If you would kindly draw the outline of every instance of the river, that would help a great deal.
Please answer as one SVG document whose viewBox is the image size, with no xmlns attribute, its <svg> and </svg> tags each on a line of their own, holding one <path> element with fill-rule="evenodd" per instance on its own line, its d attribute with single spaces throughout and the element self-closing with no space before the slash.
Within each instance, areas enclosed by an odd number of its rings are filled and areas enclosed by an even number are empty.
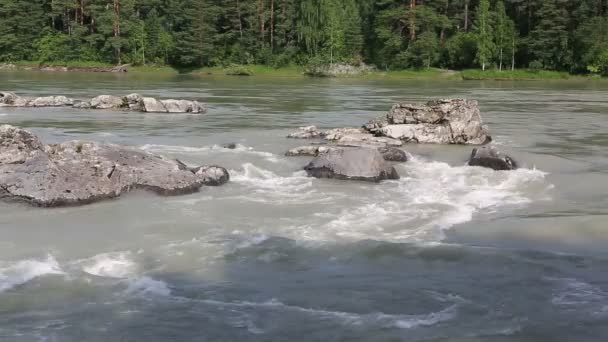
<svg viewBox="0 0 608 342">
<path fill-rule="evenodd" d="M 128 144 L 194 164 L 218 164 L 230 169 L 232 181 L 223 187 L 205 188 L 197 194 L 168 198 L 138 191 L 115 200 L 74 208 L 43 209 L 17 204 L 0 203 L 0 341 L 564 341 L 605 341 L 608 335 L 608 83 L 597 81 L 508 82 L 204 77 L 184 75 L 0 72 L 1 88 L 24 95 L 65 95 L 76 98 L 137 92 L 152 97 L 197 99 L 209 104 L 209 113 L 202 116 L 130 113 L 68 109 L 0 109 L 0 122 L 31 129 L 47 143 L 76 139 Z M 284 157 L 286 149 L 304 144 L 284 136 L 298 126 L 314 124 L 324 128 L 357 126 L 388 111 L 394 102 L 414 102 L 441 97 L 464 97 L 477 100 L 498 148 L 512 155 L 524 167 L 513 172 L 501 172 L 464 166 L 471 146 L 405 146 L 412 160 L 397 167 L 402 179 L 375 184 L 309 179 L 302 170 L 309 158 Z M 225 143 L 237 143 L 235 150 L 220 148 Z"/>
</svg>

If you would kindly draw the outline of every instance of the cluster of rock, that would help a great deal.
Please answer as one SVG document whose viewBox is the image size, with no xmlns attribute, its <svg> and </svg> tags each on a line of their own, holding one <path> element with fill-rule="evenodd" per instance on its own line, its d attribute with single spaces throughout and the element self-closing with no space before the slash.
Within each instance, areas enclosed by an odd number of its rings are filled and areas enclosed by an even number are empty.
<svg viewBox="0 0 608 342">
<path fill-rule="evenodd" d="M 68 66 L 45 65 L 33 66 L 35 65 L 25 66 L 21 66 L 19 67 L 13 64 L 7 63 L 2 63 L 0 66 L 0 70 L 14 70 L 18 69 L 27 70 L 32 70 L 60 72 L 76 71 L 81 72 L 102 72 L 123 73 L 127 72 L 130 65 L 126 64 L 108 67 L 90 67 Z"/>
<path fill-rule="evenodd" d="M 201 114 L 207 112 L 207 107 L 203 104 L 197 101 L 189 100 L 176 100 L 172 99 L 160 100 L 150 97 L 144 97 L 139 94 L 131 94 L 126 96 L 102 95 L 95 97 L 89 101 L 76 100 L 63 96 L 29 97 L 23 97 L 11 92 L 0 92 L 0 107 L 69 107 L 87 109 L 102 109 L 125 110 L 153 113 L 184 113 Z"/>
<path fill-rule="evenodd" d="M 489 143 L 491 139 L 487 127 L 483 125 L 477 102 L 463 99 L 432 100 L 424 104 L 395 104 L 387 115 L 370 121 L 360 128 L 340 128 L 321 131 L 315 126 L 300 127 L 296 132 L 289 134 L 287 138 L 317 139 L 323 142 L 294 148 L 287 151 L 286 156 L 312 156 L 316 157 L 305 169 L 309 175 L 315 177 L 378 181 L 385 179 L 395 179 L 399 176 L 390 163 L 407 161 L 407 154 L 400 147 L 407 143 L 460 144 L 469 144 L 480 145 Z M 484 146 L 474 149 L 468 163 L 469 165 L 487 167 L 496 170 L 512 170 L 518 167 L 513 159 L 501 153 L 493 147 Z M 368 169 L 364 168 L 365 160 L 369 161 Z"/>
<path fill-rule="evenodd" d="M 204 185 L 220 186 L 229 180 L 229 175 L 226 169 L 218 166 L 205 166 L 190 168 L 178 160 L 167 159 L 138 149 L 112 144 L 103 144 L 92 142 L 70 141 L 59 144 L 44 145 L 37 136 L 28 131 L 9 125 L 1 125 L 0 130 L 0 199 L 24 201 L 34 205 L 47 207 L 84 204 L 115 197 L 134 189 L 146 189 L 162 195 L 176 195 L 196 192 Z"/>
<path fill-rule="evenodd" d="M 334 63 L 332 64 L 327 64 L 313 65 L 307 66 L 304 73 L 309 76 L 318 77 L 330 77 L 349 76 L 358 75 L 375 71 L 377 69 L 373 66 L 367 65 L 363 63 L 356 65 L 344 63 Z"/>
</svg>

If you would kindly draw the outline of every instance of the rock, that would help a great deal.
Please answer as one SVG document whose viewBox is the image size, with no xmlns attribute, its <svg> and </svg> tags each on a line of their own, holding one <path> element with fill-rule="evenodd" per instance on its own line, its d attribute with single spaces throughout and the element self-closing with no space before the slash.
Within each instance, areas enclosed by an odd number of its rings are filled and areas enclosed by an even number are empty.
<svg viewBox="0 0 608 342">
<path fill-rule="evenodd" d="M 167 112 L 172 113 L 192 113 L 196 114 L 200 113 L 204 113 L 208 110 L 204 105 L 196 101 L 184 100 L 179 100 L 169 99 L 167 100 L 162 100 L 160 101 L 165 108 Z"/>
<path fill-rule="evenodd" d="M 115 197 L 134 189 L 146 189 L 162 195 L 176 195 L 196 192 L 205 184 L 219 185 L 225 183 L 229 177 L 225 169 L 218 167 L 202 167 L 193 171 L 184 167 L 183 163 L 137 149 L 118 145 L 91 142 L 73 141 L 50 145 L 42 145 L 36 136 L 25 130 L 5 125 L 0 127 L 0 198 L 11 200 L 20 200 L 39 206 L 59 206 L 84 204 Z"/>
<path fill-rule="evenodd" d="M 340 149 L 375 148 L 380 152 L 384 160 L 396 162 L 405 162 L 408 160 L 406 152 L 398 148 L 389 146 L 380 146 L 380 147 L 372 145 L 351 146 L 331 145 L 307 145 L 293 148 L 287 151 L 285 155 L 288 156 L 315 156 L 335 150 Z"/>
<path fill-rule="evenodd" d="M 229 144 L 225 144 L 221 147 L 228 149 L 235 149 L 237 148 L 237 144 L 235 143 L 227 143 Z"/>
<path fill-rule="evenodd" d="M 478 101 L 459 99 L 448 99 L 444 100 L 434 100 L 422 105 L 413 104 L 395 104 L 385 119 L 374 119 L 362 127 L 373 134 L 415 143 L 456 144 L 484 144 L 491 140 L 487 131 L 487 127 L 483 125 L 477 102 Z"/>
<path fill-rule="evenodd" d="M 228 171 L 225 168 L 217 166 L 202 166 L 191 170 L 201 180 L 204 185 L 211 186 L 219 186 L 224 184 L 228 182 L 230 178 Z"/>
<path fill-rule="evenodd" d="M 123 98 L 123 103 L 126 103 L 130 110 L 141 111 L 143 110 L 143 97 L 139 94 L 134 93 L 128 95 Z"/>
<path fill-rule="evenodd" d="M 292 133 L 287 136 L 289 138 L 307 139 L 316 138 L 320 138 L 324 137 L 324 133 L 318 130 L 316 126 L 307 126 L 305 127 L 299 127 L 297 132 Z"/>
<path fill-rule="evenodd" d="M 0 165 L 9 164 L 23 164 L 35 151 L 42 151 L 43 146 L 39 139 L 35 135 L 28 131 L 24 130 L 8 125 L 0 125 Z"/>
<path fill-rule="evenodd" d="M 404 162 L 408 161 L 407 153 L 399 148 L 387 146 L 388 147 L 382 147 L 378 148 L 378 150 L 382 155 L 384 160 L 388 161 L 397 162 Z"/>
<path fill-rule="evenodd" d="M 316 156 L 322 153 L 326 153 L 332 149 L 336 149 L 338 147 L 332 147 L 325 145 L 309 145 L 305 146 L 301 146 L 297 147 L 291 149 L 286 152 L 286 156 Z"/>
<path fill-rule="evenodd" d="M 0 92 L 0 104 L 9 105 L 13 105 L 15 101 L 16 101 L 18 97 L 15 93 L 9 92 Z"/>
<path fill-rule="evenodd" d="M 76 102 L 73 106 L 73 108 L 86 109 L 92 108 L 91 107 L 91 103 L 86 101 L 78 101 L 80 102 Z"/>
<path fill-rule="evenodd" d="M 101 95 L 92 99 L 90 103 L 91 104 L 91 108 L 96 109 L 119 109 L 124 107 L 125 105 L 123 98 L 111 95 Z"/>
<path fill-rule="evenodd" d="M 154 98 L 148 97 L 144 97 L 143 100 L 143 111 L 145 112 L 166 113 L 167 111 L 167 107 L 166 109 L 162 102 Z"/>
<path fill-rule="evenodd" d="M 18 67 L 14 64 L 8 63 L 1 63 L 0 66 L 0 70 L 16 70 L 17 68 Z"/>
<path fill-rule="evenodd" d="M 318 77 L 329 77 L 348 76 L 357 75 L 374 71 L 375 67 L 361 63 L 357 65 L 342 63 L 334 63 L 330 64 L 314 65 L 307 66 L 304 73 L 309 76 Z"/>
<path fill-rule="evenodd" d="M 336 149 L 319 155 L 314 159 L 304 168 L 309 176 L 320 178 L 329 178 L 378 182 L 385 179 L 399 179 L 399 176 L 394 168 L 387 163 L 377 149 L 369 148 L 359 148 L 355 149 Z"/>
<path fill-rule="evenodd" d="M 495 148 L 491 146 L 483 146 L 478 148 L 474 148 L 468 162 L 468 166 L 479 166 L 493 169 L 494 170 L 514 170 L 518 168 L 516 161 L 509 156 L 502 153 Z"/>
<path fill-rule="evenodd" d="M 363 129 L 359 128 L 350 128 L 346 127 L 348 128 L 337 128 L 331 129 L 323 133 L 322 134 L 322 135 L 326 140 L 335 141 L 339 140 L 345 136 L 349 135 L 358 134 L 362 134 L 366 133 Z"/>
<path fill-rule="evenodd" d="M 63 96 L 49 96 L 47 97 L 39 97 L 30 102 L 29 101 L 29 106 L 38 107 L 50 107 L 71 106 L 74 104 L 74 100 Z"/>
<path fill-rule="evenodd" d="M 388 146 L 386 145 L 395 146 L 402 146 L 403 144 L 402 140 L 395 139 L 388 137 L 377 137 L 371 134 L 367 133 L 359 133 L 357 134 L 350 134 L 342 136 L 337 142 L 338 144 L 343 145 L 349 145 L 356 144 L 361 145 L 365 145 Z"/>
</svg>

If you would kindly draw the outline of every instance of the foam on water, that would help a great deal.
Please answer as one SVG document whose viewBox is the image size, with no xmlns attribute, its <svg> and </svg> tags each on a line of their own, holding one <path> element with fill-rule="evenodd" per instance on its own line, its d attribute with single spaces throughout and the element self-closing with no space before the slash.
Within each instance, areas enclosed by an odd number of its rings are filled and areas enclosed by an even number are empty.
<svg viewBox="0 0 608 342">
<path fill-rule="evenodd" d="M 47 275 L 56 274 L 64 274 L 60 266 L 53 256 L 49 255 L 45 260 L 36 260 L 32 259 L 20 261 L 5 267 L 0 268 L 0 293 L 1 293 L 14 287 L 27 283 L 33 279 Z"/>
<path fill-rule="evenodd" d="M 171 291 L 167 284 L 161 280 L 157 280 L 147 276 L 142 277 L 130 280 L 126 293 L 133 295 L 144 296 L 157 296 L 166 297 L 171 295 Z"/>
<path fill-rule="evenodd" d="M 252 202 L 269 203 L 277 206 L 294 203 L 314 204 L 327 203 L 323 210 L 311 213 L 305 218 L 300 217 L 292 227 L 282 228 L 282 232 L 269 232 L 274 235 L 282 235 L 313 240 L 360 239 L 379 239 L 389 241 L 431 242 L 441 240 L 446 229 L 472 220 L 476 214 L 492 214 L 506 207 L 519 208 L 534 201 L 550 199 L 550 191 L 553 186 L 545 181 L 546 173 L 533 169 L 520 169 L 513 171 L 496 171 L 479 167 L 453 166 L 442 162 L 430 161 L 414 156 L 407 163 L 397 166 L 402 179 L 395 181 L 385 181 L 379 184 L 314 179 L 307 177 L 303 171 L 296 172 L 289 176 L 283 176 L 249 163 L 243 165 L 242 170 L 231 170 L 232 182 L 245 186 L 247 190 L 239 199 Z"/>
<path fill-rule="evenodd" d="M 546 278 L 557 285 L 551 300 L 552 303 L 557 306 L 569 308 L 579 308 L 588 312 L 597 314 L 602 313 L 608 313 L 608 292 L 605 291 L 598 287 L 577 279 L 571 278 Z"/>
<path fill-rule="evenodd" d="M 83 271 L 89 274 L 97 276 L 115 278 L 127 278 L 136 272 L 137 268 L 137 264 L 131 260 L 130 252 L 115 252 L 113 253 L 106 253 L 100 254 L 88 259 L 81 261 Z"/>
<path fill-rule="evenodd" d="M 212 152 L 230 153 L 239 154 L 247 154 L 262 157 L 266 160 L 274 163 L 279 162 L 278 156 L 270 152 L 258 151 L 254 150 L 254 148 L 237 143 L 235 149 L 230 149 L 216 144 L 208 146 L 197 147 L 166 145 L 146 144 L 139 147 L 142 149 L 150 152 L 162 154 L 164 153 L 185 154 L 202 154 Z"/>
<path fill-rule="evenodd" d="M 414 315 L 396 314 L 387 314 L 380 312 L 376 312 L 364 314 L 350 312 L 336 311 L 308 308 L 292 305 L 285 304 L 275 299 L 264 302 L 225 302 L 214 300 L 199 300 L 203 303 L 220 306 L 245 308 L 249 307 L 288 311 L 305 314 L 315 319 L 330 320 L 335 320 L 345 325 L 366 326 L 378 326 L 388 328 L 411 329 L 424 326 L 429 326 L 450 320 L 456 317 L 458 304 L 454 304 L 438 312 L 434 312 L 427 314 Z"/>
</svg>

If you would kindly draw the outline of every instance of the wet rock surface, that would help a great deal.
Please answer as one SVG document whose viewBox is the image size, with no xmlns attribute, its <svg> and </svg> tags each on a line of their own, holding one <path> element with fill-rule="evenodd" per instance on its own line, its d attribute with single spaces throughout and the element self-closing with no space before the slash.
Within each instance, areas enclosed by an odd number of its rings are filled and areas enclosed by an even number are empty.
<svg viewBox="0 0 608 342">
<path fill-rule="evenodd" d="M 504 154 L 492 146 L 484 146 L 477 148 L 473 149 L 470 157 L 468 163 L 469 166 L 479 166 L 493 169 L 498 171 L 503 170 L 514 170 L 518 168 L 517 162 L 512 158 L 508 155 Z"/>
<path fill-rule="evenodd" d="M 399 179 L 399 176 L 395 168 L 385 161 L 382 155 L 377 149 L 371 148 L 339 149 L 331 149 L 326 153 L 320 154 L 304 167 L 308 175 L 317 178 L 328 178 L 348 180 L 354 180 L 374 182 L 378 182 L 388 179 Z"/>
<path fill-rule="evenodd" d="M 38 206 L 48 207 L 85 204 L 116 197 L 134 189 L 144 189 L 163 195 L 177 195 L 197 192 L 203 185 L 220 185 L 229 181 L 229 174 L 225 169 L 218 166 L 203 166 L 193 169 L 187 168 L 179 161 L 152 154 L 135 148 L 111 144 L 102 144 L 94 142 L 70 141 L 59 144 L 43 145 L 37 137 L 29 131 L 3 124 L 0 128 L 0 199 L 22 201 Z"/>
</svg>

